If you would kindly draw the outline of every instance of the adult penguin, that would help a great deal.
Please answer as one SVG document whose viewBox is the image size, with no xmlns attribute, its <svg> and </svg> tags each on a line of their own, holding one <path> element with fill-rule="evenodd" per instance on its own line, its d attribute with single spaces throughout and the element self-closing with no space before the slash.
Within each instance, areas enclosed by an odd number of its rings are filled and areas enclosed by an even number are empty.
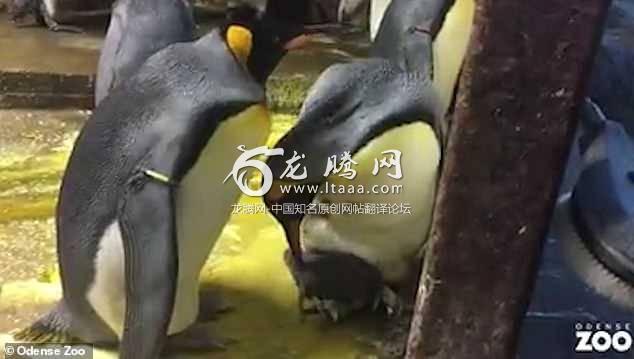
<svg viewBox="0 0 634 359">
<path fill-rule="evenodd" d="M 471 28 L 474 5 L 472 0 L 444 1 L 394 0 L 389 6 L 373 47 L 371 59 L 332 66 L 323 73 L 312 88 L 299 116 L 299 122 L 275 147 L 284 149 L 286 155 L 305 155 L 306 178 L 292 184 L 310 185 L 319 191 L 296 190 L 280 177 L 288 167 L 282 156 L 271 157 L 268 161 L 276 180 L 264 199 L 268 207 L 284 228 L 290 249 L 285 258 L 299 288 L 301 310 L 316 310 L 335 320 L 354 310 L 383 301 L 389 312 L 398 309 L 393 289 L 403 285 L 418 266 L 430 226 L 435 190 L 441 157 L 441 139 L 445 112 L 449 106 Z M 374 207 L 385 204 L 411 207 L 411 213 L 362 214 L 294 213 L 286 203 L 315 206 L 357 204 Z M 328 160 L 348 152 L 358 171 L 351 181 L 332 174 L 326 175 Z M 386 155 L 400 157 L 402 179 L 393 170 L 380 170 L 380 163 L 394 163 Z M 343 194 L 327 191 L 333 186 L 351 186 L 364 189 Z M 376 188 L 394 188 L 400 186 L 401 192 L 373 193 Z M 315 302 L 315 308 L 304 308 L 304 298 Z"/>
<path fill-rule="evenodd" d="M 125 79 L 130 78 L 150 56 L 169 45 L 179 42 L 186 42 L 193 41 L 195 26 L 192 10 L 188 0 L 166 0 L 158 2 L 150 0 L 119 0 L 114 4 L 110 23 L 100 56 L 95 89 L 95 105 L 99 104 L 112 88 Z"/>
<path fill-rule="evenodd" d="M 156 359 L 165 345 L 178 349 L 207 349 L 217 347 L 218 342 L 204 332 L 196 332 L 194 326 L 198 313 L 198 281 L 199 273 L 239 195 L 239 189 L 231 182 L 223 183 L 236 158 L 230 155 L 238 145 L 258 146 L 263 144 L 269 132 L 269 119 L 262 85 L 255 78 L 265 78 L 269 75 L 250 65 L 252 57 L 280 59 L 285 52 L 284 45 L 298 35 L 294 27 L 291 33 L 272 18 L 258 14 L 249 27 L 234 24 L 213 31 L 195 42 L 174 44 L 152 56 L 135 75 L 114 89 L 98 106 L 78 137 L 63 178 L 56 215 L 59 263 L 64 296 L 54 310 L 16 337 L 23 340 L 43 335 L 64 334 L 82 341 L 97 344 L 112 344 L 120 342 L 120 359 Z M 262 32 L 262 28 L 275 28 L 277 32 Z"/>
</svg>

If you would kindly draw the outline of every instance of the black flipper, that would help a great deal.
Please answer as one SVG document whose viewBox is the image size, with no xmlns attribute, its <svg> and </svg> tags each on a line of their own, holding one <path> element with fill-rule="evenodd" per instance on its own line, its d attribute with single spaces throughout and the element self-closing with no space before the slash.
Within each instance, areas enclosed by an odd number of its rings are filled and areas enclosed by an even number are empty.
<svg viewBox="0 0 634 359">
<path fill-rule="evenodd" d="M 174 209 L 174 194 L 172 186 L 148 175 L 140 169 L 135 176 L 128 182 L 127 191 L 121 204 L 119 218 L 124 246 L 126 282 L 126 308 L 124 332 L 121 340 L 120 359 L 141 359 L 158 358 L 167 339 L 167 331 L 171 318 L 175 297 L 178 263 Z"/>
</svg>

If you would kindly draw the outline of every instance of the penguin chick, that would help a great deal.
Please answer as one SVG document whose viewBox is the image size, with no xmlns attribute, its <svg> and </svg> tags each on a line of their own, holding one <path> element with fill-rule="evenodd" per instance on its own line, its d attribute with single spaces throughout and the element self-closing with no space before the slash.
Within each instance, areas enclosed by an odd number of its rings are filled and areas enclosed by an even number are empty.
<svg viewBox="0 0 634 359">
<path fill-rule="evenodd" d="M 397 304 L 385 299 L 384 291 L 389 291 L 388 287 L 383 289 L 383 279 L 378 269 L 356 256 L 341 252 L 313 251 L 304 254 L 301 263 L 296 262 L 290 250 L 286 250 L 284 254 L 284 260 L 292 274 L 299 291 L 298 302 L 301 315 L 319 313 L 336 321 L 350 313 L 369 307 L 377 309 L 380 304 L 384 304 L 389 314 L 399 311 L 392 306 Z M 312 307 L 305 305 L 312 302 Z"/>
</svg>

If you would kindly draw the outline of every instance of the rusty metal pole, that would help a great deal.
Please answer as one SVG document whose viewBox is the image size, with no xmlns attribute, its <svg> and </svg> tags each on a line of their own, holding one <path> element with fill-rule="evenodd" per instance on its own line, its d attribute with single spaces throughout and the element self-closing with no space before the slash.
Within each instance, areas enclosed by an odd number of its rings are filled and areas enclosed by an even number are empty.
<svg viewBox="0 0 634 359">
<path fill-rule="evenodd" d="M 599 40 L 609 0 L 479 0 L 471 43 L 464 66 L 438 193 L 430 246 L 420 284 L 406 355 L 406 359 L 469 359 L 514 358 L 520 325 L 528 304 L 540 255 L 541 243 L 547 232 L 555 198 L 576 123 L 577 108 L 582 98 L 592 59 Z"/>
</svg>

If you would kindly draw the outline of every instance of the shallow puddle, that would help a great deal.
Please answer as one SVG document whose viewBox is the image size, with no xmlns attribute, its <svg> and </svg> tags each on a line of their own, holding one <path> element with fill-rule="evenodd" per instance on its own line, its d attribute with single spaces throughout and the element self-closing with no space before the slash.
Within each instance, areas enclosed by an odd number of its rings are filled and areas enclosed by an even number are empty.
<svg viewBox="0 0 634 359">
<path fill-rule="evenodd" d="M 202 273 L 203 285 L 212 287 L 234 309 L 209 324 L 210 330 L 222 337 L 236 339 L 226 352 L 212 353 L 213 358 L 376 358 L 376 350 L 383 327 L 383 319 L 376 317 L 355 318 L 335 325 L 314 317 L 300 323 L 297 309 L 296 290 L 289 273 L 281 260 L 286 246 L 281 229 L 267 213 L 235 214 L 226 226 Z M 78 112 L 39 112 L 0 111 L 0 120 L 4 124 L 0 132 L 0 264 L 0 332 L 6 333 L 26 325 L 53 303 L 60 295 L 56 266 L 53 213 L 60 178 L 75 137 L 86 114 Z M 269 144 L 273 143 L 292 125 L 294 117 L 275 114 Z M 260 199 L 242 197 L 239 203 L 261 205 Z M 96 357 L 117 357 L 112 353 L 100 352 Z M 200 356 L 209 357 L 209 353 Z"/>
</svg>

